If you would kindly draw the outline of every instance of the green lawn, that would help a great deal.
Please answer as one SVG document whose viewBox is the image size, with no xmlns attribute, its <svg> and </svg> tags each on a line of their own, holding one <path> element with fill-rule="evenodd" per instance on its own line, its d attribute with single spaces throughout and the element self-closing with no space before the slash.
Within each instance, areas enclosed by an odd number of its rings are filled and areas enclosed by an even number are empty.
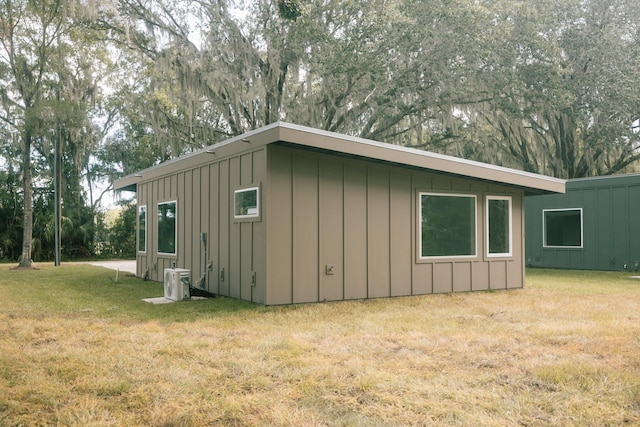
<svg viewBox="0 0 640 427">
<path fill-rule="evenodd" d="M 147 426 L 255 425 L 310 426 L 453 425 L 457 426 L 640 425 L 640 281 L 622 273 L 528 270 L 525 290 L 438 295 L 276 307 L 265 307 L 223 298 L 159 305 L 147 304 L 140 299 L 162 295 L 162 285 L 121 275 L 115 283 L 115 271 L 84 265 L 65 265 L 28 271 L 11 271 L 12 265 L 0 265 L 0 426 L 36 425 Z"/>
</svg>

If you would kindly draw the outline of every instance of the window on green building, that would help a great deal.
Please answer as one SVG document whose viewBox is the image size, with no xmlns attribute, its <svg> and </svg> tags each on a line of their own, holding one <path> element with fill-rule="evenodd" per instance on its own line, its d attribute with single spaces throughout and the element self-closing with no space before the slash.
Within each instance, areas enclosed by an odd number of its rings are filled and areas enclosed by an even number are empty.
<svg viewBox="0 0 640 427">
<path fill-rule="evenodd" d="M 543 233 L 544 247 L 573 248 L 582 248 L 583 244 L 583 231 L 582 208 L 576 208 L 574 209 L 555 209 L 543 210 Z"/>
</svg>

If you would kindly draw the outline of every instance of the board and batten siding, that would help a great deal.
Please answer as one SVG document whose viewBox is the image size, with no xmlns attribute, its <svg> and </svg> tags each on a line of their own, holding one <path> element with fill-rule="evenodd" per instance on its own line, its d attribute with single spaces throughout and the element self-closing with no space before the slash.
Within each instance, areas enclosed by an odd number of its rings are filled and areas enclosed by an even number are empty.
<svg viewBox="0 0 640 427">
<path fill-rule="evenodd" d="M 272 144 L 267 149 L 267 176 L 263 200 L 266 225 L 266 249 L 267 281 L 265 303 L 271 305 L 495 289 L 520 288 L 524 283 L 523 254 L 523 192 L 502 186 L 335 155 L 305 150 L 286 145 Z M 420 191 L 460 192 L 477 195 L 477 257 L 470 259 L 418 259 L 418 195 Z M 512 197 L 512 256 L 507 258 L 486 258 L 485 199 L 487 195 L 507 195 Z"/>
<path fill-rule="evenodd" d="M 177 170 L 153 180 L 138 184 L 137 195 L 138 206 L 147 205 L 147 249 L 145 253 L 137 252 L 137 271 L 141 276 L 147 272 L 150 280 L 163 281 L 164 269 L 173 267 L 190 269 L 193 285 L 204 276 L 206 290 L 212 293 L 260 303 L 265 303 L 266 267 L 264 253 L 266 248 L 264 212 L 259 219 L 245 220 L 235 220 L 233 214 L 233 199 L 235 190 L 245 187 L 260 187 L 260 201 L 264 200 L 263 190 L 266 176 L 266 146 L 216 161 L 212 154 L 203 153 L 201 162 L 186 170 Z M 157 227 L 157 204 L 165 201 L 177 201 L 177 225 L 176 256 L 158 254 Z M 201 233 L 206 233 L 207 253 L 205 259 L 205 247 L 201 238 Z"/>
<path fill-rule="evenodd" d="M 576 179 L 568 181 L 566 194 L 548 195 L 528 197 L 526 201 L 526 229 L 527 233 L 526 252 L 527 264 L 534 267 L 614 271 L 626 269 L 635 269 L 635 264 L 640 262 L 640 229 L 638 225 L 640 221 L 640 175 L 635 174 Z M 582 247 L 544 247 L 544 236 L 543 211 L 548 209 L 582 209 Z"/>
</svg>

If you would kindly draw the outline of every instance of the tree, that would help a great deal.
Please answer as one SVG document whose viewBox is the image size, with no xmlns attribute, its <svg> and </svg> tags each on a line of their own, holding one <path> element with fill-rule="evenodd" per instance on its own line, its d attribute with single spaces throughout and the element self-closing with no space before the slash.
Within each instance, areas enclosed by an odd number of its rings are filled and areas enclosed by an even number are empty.
<svg viewBox="0 0 640 427">
<path fill-rule="evenodd" d="M 42 112 L 38 110 L 43 90 L 43 82 L 52 46 L 61 29 L 61 23 L 53 17 L 60 12 L 60 4 L 38 4 L 19 1 L 15 3 L 11 1 L 2 2 L 2 31 L 0 40 L 4 51 L 2 59 L 5 67 L 3 98 L 5 110 L 3 120 L 21 133 L 21 161 L 23 192 L 23 242 L 20 266 L 25 267 L 31 265 L 32 223 L 33 214 L 32 199 L 32 173 L 31 154 L 32 146 L 41 128 Z"/>
<path fill-rule="evenodd" d="M 51 163 L 50 154 L 55 140 L 59 141 L 68 166 L 66 177 L 67 190 L 66 195 L 69 205 L 80 205 L 82 200 L 76 165 L 84 165 L 86 154 L 85 148 L 92 138 L 88 107 L 93 101 L 96 88 L 93 76 L 95 62 L 100 56 L 99 50 L 91 50 L 87 32 L 78 26 L 84 23 L 92 12 L 84 2 L 69 0 L 9 0 L 0 4 L 0 65 L 2 84 L 1 92 L 3 109 L 0 119 L 19 136 L 20 169 L 22 174 L 23 222 L 22 250 L 19 266 L 28 267 L 31 263 L 34 212 L 33 207 L 33 190 L 34 178 L 41 184 L 45 171 Z"/>
<path fill-rule="evenodd" d="M 5 168 L 0 168 L 0 223 L 2 226 L 0 229 L 0 260 L 7 259 L 16 259 L 20 252 L 20 230 L 21 208 L 22 202 L 21 197 L 17 190 L 19 186 L 19 175 L 17 169 L 14 164 L 8 160 L 4 162 Z M 4 148 L 12 146 L 8 144 Z"/>
<path fill-rule="evenodd" d="M 640 135 L 631 129 L 640 111 L 640 92 L 632 89 L 640 79 L 640 40 L 635 17 L 640 12 L 636 1 L 624 0 L 600 0 L 570 1 L 560 2 L 545 1 L 522 3 L 505 2 L 495 9 L 495 24 L 486 28 L 500 36 L 490 43 L 497 48 L 492 51 L 486 45 L 487 58 L 480 66 L 484 73 L 478 77 L 479 87 L 488 94 L 482 117 L 492 128 L 483 138 L 494 142 L 503 155 L 503 163 L 530 171 L 568 178 L 617 173 L 640 158 Z"/>
<path fill-rule="evenodd" d="M 188 12 L 180 2 L 163 1 L 146 6 L 133 0 L 120 0 L 120 11 L 129 24 L 112 22 L 112 29 L 121 26 L 122 43 L 139 50 L 150 63 L 141 76 L 143 90 L 137 90 L 145 107 L 134 109 L 144 112 L 134 114 L 137 121 L 144 124 L 161 147 L 169 147 L 172 156 L 282 119 L 334 131 L 397 143 L 426 146 L 434 139 L 450 137 L 453 100 L 460 96 L 464 80 L 465 60 L 460 60 L 470 49 L 472 37 L 465 30 L 479 24 L 467 2 L 431 2 L 428 8 L 416 0 L 363 2 L 330 0 L 296 1 L 261 0 L 249 3 L 245 19 L 238 19 L 227 1 L 199 0 Z"/>
</svg>

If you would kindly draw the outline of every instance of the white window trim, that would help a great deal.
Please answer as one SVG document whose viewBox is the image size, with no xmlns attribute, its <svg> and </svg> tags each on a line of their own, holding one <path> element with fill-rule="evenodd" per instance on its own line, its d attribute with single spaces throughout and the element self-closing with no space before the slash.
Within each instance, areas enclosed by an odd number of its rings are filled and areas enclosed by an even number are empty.
<svg viewBox="0 0 640 427">
<path fill-rule="evenodd" d="M 543 248 L 558 249 L 582 249 L 584 245 L 584 224 L 583 208 L 560 208 L 556 209 L 542 209 L 542 230 Z M 561 246 L 547 245 L 546 238 L 547 235 L 546 230 L 545 212 L 557 212 L 559 211 L 580 211 L 580 246 Z"/>
<path fill-rule="evenodd" d="M 512 202 L 512 196 L 500 196 L 488 195 L 486 198 L 486 204 L 485 208 L 486 216 L 486 229 L 485 227 L 486 235 L 486 256 L 490 258 L 511 257 L 513 256 L 513 233 Z M 489 200 L 508 200 L 508 232 L 509 252 L 503 253 L 489 253 L 490 245 L 489 238 L 490 240 L 489 225 Z"/>
<path fill-rule="evenodd" d="M 431 192 L 421 191 L 418 195 L 418 256 L 419 260 L 459 259 L 474 259 L 478 257 L 478 212 L 477 195 L 475 194 L 452 193 L 438 192 Z M 440 196 L 473 198 L 474 202 L 474 223 L 475 235 L 474 237 L 475 241 L 474 254 L 470 255 L 455 255 L 433 256 L 422 256 L 422 195 Z"/>
<path fill-rule="evenodd" d="M 257 185 L 253 187 L 250 187 L 238 189 L 234 191 L 233 196 L 233 211 L 234 219 L 238 219 L 259 218 L 260 216 L 260 208 L 261 210 L 260 201 L 260 189 Z M 253 191 L 256 190 L 256 212 L 251 214 L 241 215 L 236 215 L 236 195 L 239 193 Z"/>
<path fill-rule="evenodd" d="M 147 205 L 141 205 L 138 207 L 137 226 L 137 240 L 136 244 L 137 244 L 136 248 L 138 253 L 145 254 L 147 253 L 148 229 L 149 217 L 148 212 Z M 145 220 L 144 243 L 144 250 L 139 250 L 140 246 L 140 213 L 143 209 L 145 212 Z"/>
<path fill-rule="evenodd" d="M 178 242 L 178 238 L 177 240 L 178 234 L 178 200 L 169 200 L 157 203 L 156 220 L 156 233 L 159 237 L 158 228 L 159 224 L 157 220 L 157 213 L 159 210 L 159 206 L 162 205 L 174 203 L 176 208 L 175 216 L 174 239 L 175 244 L 174 249 L 175 253 L 160 252 L 158 247 L 159 245 L 156 246 L 157 253 L 158 255 L 173 256 L 177 256 Z"/>
</svg>

